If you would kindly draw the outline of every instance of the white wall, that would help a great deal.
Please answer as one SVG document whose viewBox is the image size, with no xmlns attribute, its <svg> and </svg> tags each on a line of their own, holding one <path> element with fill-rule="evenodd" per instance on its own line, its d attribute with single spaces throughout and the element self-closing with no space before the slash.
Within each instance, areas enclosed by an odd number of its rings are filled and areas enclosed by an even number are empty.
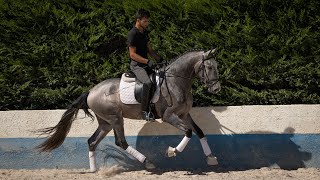
<svg viewBox="0 0 320 180">
<path fill-rule="evenodd" d="M 316 134 L 320 133 L 320 105 L 274 105 L 270 106 L 231 106 L 209 107 L 196 107 L 191 110 L 191 115 L 202 130 L 207 134 L 221 134 L 266 133 L 283 133 Z M 65 110 L 26 110 L 24 111 L 0 111 L 0 138 L 29 137 L 37 137 L 32 131 L 37 129 L 54 126 L 58 123 L 62 115 Z M 125 133 L 127 136 L 144 135 L 173 135 L 184 134 L 166 123 L 162 123 L 160 119 L 152 124 L 142 120 L 137 120 L 125 119 Z M 98 125 L 96 121 L 91 122 L 91 118 L 85 117 L 81 109 L 78 118 L 74 123 L 68 136 L 71 137 L 84 137 L 91 136 L 94 132 Z M 161 123 L 156 126 L 154 123 Z M 109 135 L 113 135 L 112 131 Z M 140 131 L 142 127 L 144 130 Z"/>
</svg>

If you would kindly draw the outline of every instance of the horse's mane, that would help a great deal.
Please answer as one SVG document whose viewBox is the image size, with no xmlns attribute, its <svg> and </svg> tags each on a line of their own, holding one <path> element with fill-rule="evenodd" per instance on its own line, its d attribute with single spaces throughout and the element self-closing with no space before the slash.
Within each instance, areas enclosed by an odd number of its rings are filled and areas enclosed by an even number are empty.
<svg viewBox="0 0 320 180">
<path fill-rule="evenodd" d="M 171 60 L 170 60 L 169 64 L 173 63 L 174 62 L 181 57 L 189 53 L 193 52 L 206 51 L 202 49 L 191 49 L 189 50 L 188 50 L 181 54 Z"/>
</svg>

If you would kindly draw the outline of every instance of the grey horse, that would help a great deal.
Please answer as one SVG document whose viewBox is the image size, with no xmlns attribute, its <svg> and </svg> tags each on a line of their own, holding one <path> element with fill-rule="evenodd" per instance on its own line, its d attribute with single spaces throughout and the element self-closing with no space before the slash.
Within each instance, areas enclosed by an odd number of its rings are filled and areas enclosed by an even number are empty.
<svg viewBox="0 0 320 180">
<path fill-rule="evenodd" d="M 208 87 L 208 92 L 215 94 L 219 92 L 221 88 L 220 86 L 218 68 L 215 59 L 216 49 L 207 51 L 199 50 L 189 51 L 176 58 L 165 68 L 163 82 L 160 86 L 161 90 L 159 99 L 155 104 L 156 113 L 161 117 L 163 121 L 172 125 L 185 133 L 185 137 L 182 140 L 175 148 L 169 147 L 166 153 L 168 157 L 172 157 L 183 151 L 190 139 L 193 131 L 199 137 L 204 153 L 207 157 L 207 161 L 208 165 L 218 165 L 217 157 L 213 156 L 204 133 L 195 123 L 189 113 L 193 103 L 193 98 L 191 93 L 192 85 L 192 80 L 197 77 Z M 60 146 L 64 141 L 71 127 L 73 120 L 75 120 L 79 109 L 83 109 L 87 115 L 93 118 L 93 116 L 88 109 L 92 110 L 96 116 L 99 126 L 93 135 L 88 139 L 90 171 L 94 172 L 97 170 L 96 165 L 96 156 L 95 152 L 96 148 L 102 139 L 113 129 L 115 137 L 115 144 L 144 164 L 147 169 L 156 168 L 145 156 L 129 145 L 126 141 L 124 134 L 124 118 L 135 119 L 141 119 L 141 104 L 123 104 L 120 99 L 119 90 L 120 78 L 114 78 L 108 79 L 96 85 L 88 92 L 83 94 L 69 106 L 59 122 L 56 126 L 38 130 L 41 134 L 47 134 L 48 138 L 41 144 L 37 147 L 41 152 L 46 151 L 50 151 Z"/>
</svg>

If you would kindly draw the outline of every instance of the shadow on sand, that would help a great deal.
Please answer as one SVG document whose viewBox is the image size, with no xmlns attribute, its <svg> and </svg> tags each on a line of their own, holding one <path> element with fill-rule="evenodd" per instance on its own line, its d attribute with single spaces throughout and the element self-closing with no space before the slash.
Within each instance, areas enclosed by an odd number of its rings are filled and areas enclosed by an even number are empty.
<svg viewBox="0 0 320 180">
<path fill-rule="evenodd" d="M 291 170 L 305 167 L 304 161 L 311 160 L 312 153 L 300 151 L 300 147 L 291 140 L 294 135 L 294 129 L 290 127 L 286 128 L 283 133 L 279 133 L 262 131 L 251 131 L 244 134 L 237 134 L 227 127 L 222 126 L 219 121 L 209 109 L 201 113 L 202 122 L 199 118 L 194 118 L 196 123 L 206 132 L 206 129 L 210 129 L 210 134 L 207 134 L 208 143 L 214 154 L 218 159 L 220 165 L 213 167 L 208 167 L 206 163 L 206 158 L 203 153 L 199 140 L 196 135 L 193 136 L 185 150 L 177 156 L 170 158 L 166 157 L 165 153 L 169 145 L 173 147 L 177 146 L 184 136 L 181 131 L 181 135 L 148 136 L 144 136 L 151 128 L 161 130 L 169 127 L 163 123 L 154 122 L 146 124 L 140 131 L 138 137 L 127 137 L 128 142 L 136 141 L 136 149 L 142 153 L 158 167 L 152 172 L 159 174 L 167 171 L 178 170 L 187 170 L 194 174 L 200 174 L 211 171 L 218 172 L 234 171 L 256 169 L 263 167 L 277 166 L 283 169 Z M 121 150 L 109 144 L 105 153 L 105 162 L 110 162 L 110 160 L 130 170 L 140 170 L 145 168 L 141 164 Z M 226 109 L 213 109 L 216 111 L 222 111 Z M 225 135 L 226 131 L 230 134 Z"/>
</svg>

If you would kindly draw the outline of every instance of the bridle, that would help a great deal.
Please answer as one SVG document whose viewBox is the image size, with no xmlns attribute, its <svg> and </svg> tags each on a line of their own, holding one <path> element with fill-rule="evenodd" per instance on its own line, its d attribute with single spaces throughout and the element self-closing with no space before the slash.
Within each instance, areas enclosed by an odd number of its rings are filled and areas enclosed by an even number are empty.
<svg viewBox="0 0 320 180">
<path fill-rule="evenodd" d="M 195 74 L 198 74 L 201 70 L 202 72 L 202 73 L 200 77 L 200 81 L 207 85 L 205 86 L 211 87 L 218 83 L 219 82 L 219 78 L 212 79 L 210 80 L 207 72 L 205 66 L 205 61 L 212 59 L 212 57 L 207 57 L 206 59 L 203 53 L 202 56 L 202 60 L 197 63 L 201 62 L 198 68 L 196 68 L 197 64 L 195 66 Z M 168 72 L 169 68 L 167 69 L 165 66 L 164 71 L 160 71 L 160 74 L 162 74 L 162 80 L 160 83 L 160 87 L 164 82 L 170 98 L 171 105 L 168 104 L 168 106 L 172 106 L 172 97 L 168 87 L 167 80 L 166 78 L 169 77 L 180 77 L 180 78 L 192 80 L 194 78 L 190 77 L 184 77 L 177 74 L 171 73 Z M 169 74 L 173 76 L 168 76 L 165 74 Z M 211 54 L 211 53 L 212 52 L 208 53 Z M 167 66 L 167 63 L 166 64 Z M 161 75 L 160 76 L 161 78 Z"/>
<path fill-rule="evenodd" d="M 203 53 L 201 63 L 197 71 L 194 72 L 197 74 L 201 71 L 202 72 L 200 76 L 200 81 L 207 85 L 208 87 L 212 87 L 213 86 L 219 82 L 219 78 L 212 79 L 210 80 L 207 72 L 205 66 L 205 61 L 209 60 L 213 57 L 209 57 L 205 58 Z"/>
</svg>

